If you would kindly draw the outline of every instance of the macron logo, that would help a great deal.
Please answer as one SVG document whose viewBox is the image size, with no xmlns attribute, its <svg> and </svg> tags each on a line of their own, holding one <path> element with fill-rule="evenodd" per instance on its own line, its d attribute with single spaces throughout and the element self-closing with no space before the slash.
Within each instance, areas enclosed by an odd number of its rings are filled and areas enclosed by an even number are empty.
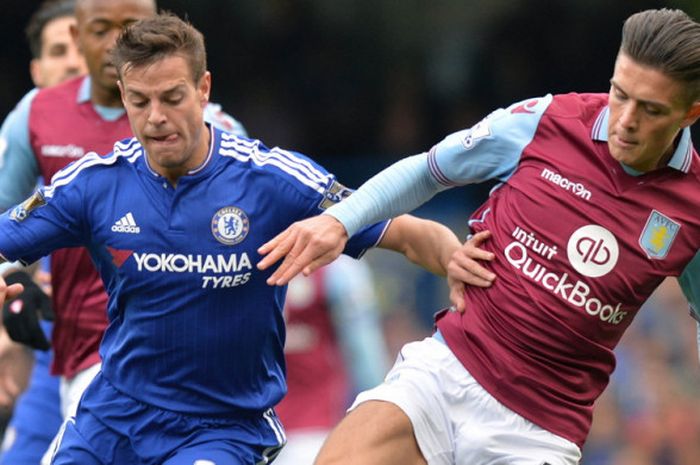
<svg viewBox="0 0 700 465">
<path fill-rule="evenodd" d="M 136 234 L 140 233 L 140 227 L 136 225 L 134 218 L 131 212 L 129 212 L 116 222 L 111 228 L 112 232 L 129 233 Z"/>
<path fill-rule="evenodd" d="M 586 200 L 591 200 L 591 191 L 586 188 L 584 184 L 571 181 L 557 173 L 553 172 L 546 168 L 544 168 L 540 176 L 556 185 Z"/>
</svg>

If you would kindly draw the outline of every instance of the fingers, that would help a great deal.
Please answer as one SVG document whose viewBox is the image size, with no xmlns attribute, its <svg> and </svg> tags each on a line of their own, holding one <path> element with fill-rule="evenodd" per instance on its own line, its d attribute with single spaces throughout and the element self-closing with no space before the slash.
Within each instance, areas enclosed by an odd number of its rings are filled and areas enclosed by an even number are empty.
<svg viewBox="0 0 700 465">
<path fill-rule="evenodd" d="M 0 308 L 5 302 L 13 299 L 23 292 L 24 286 L 18 283 L 12 284 L 8 286 L 2 278 L 0 278 Z"/>
<path fill-rule="evenodd" d="M 449 295 L 450 301 L 455 310 L 460 313 L 464 313 L 466 307 L 465 303 L 464 294 L 465 287 L 463 282 L 454 280 L 448 280 L 450 289 Z"/>
<path fill-rule="evenodd" d="M 486 230 L 473 235 L 463 246 L 454 253 L 448 266 L 448 275 L 469 285 L 480 287 L 487 287 L 491 285 L 497 276 L 479 263 L 493 261 L 495 257 L 493 253 L 481 248 L 481 245 L 491 237 L 490 231 Z"/>
<path fill-rule="evenodd" d="M 0 378 L 0 407 L 10 409 L 14 406 L 15 401 L 22 391 L 20 387 L 14 378 L 10 376 L 4 376 Z"/>
<path fill-rule="evenodd" d="M 463 282 L 469 285 L 480 287 L 488 287 L 492 284 L 496 277 L 494 273 L 481 266 L 478 262 L 467 256 L 460 250 L 453 255 L 448 267 L 448 275 L 452 278 Z"/>
<path fill-rule="evenodd" d="M 24 290 L 24 286 L 22 284 L 16 283 L 7 287 L 7 293 L 5 298 L 8 300 L 13 299 L 20 295 Z"/>
<path fill-rule="evenodd" d="M 279 266 L 266 281 L 268 285 L 276 285 L 281 286 L 285 285 L 295 276 L 304 270 L 313 260 L 312 252 L 305 248 L 305 244 L 301 244 L 297 243 L 289 252 Z"/>
<path fill-rule="evenodd" d="M 324 241 L 310 240 L 300 240 L 289 252 L 282 263 L 267 280 L 268 285 L 276 285 L 280 286 L 285 285 L 298 274 L 302 273 L 307 276 L 317 269 L 331 262 L 340 255 L 344 246 L 344 242 L 340 242 L 335 245 Z"/>
<path fill-rule="evenodd" d="M 336 259 L 341 252 L 332 251 L 324 255 L 313 260 L 308 266 L 304 267 L 303 272 L 304 276 L 308 276 L 318 269 L 330 263 Z"/>
<path fill-rule="evenodd" d="M 307 275 L 319 267 L 329 263 L 341 253 L 347 241 L 347 234 L 342 224 L 332 217 L 324 215 L 320 215 L 292 224 L 289 228 L 266 243 L 257 250 L 260 254 L 265 255 L 256 266 L 263 271 L 283 259 L 281 263 L 266 281 L 270 285 L 286 285 L 293 277 L 302 272 Z"/>
<path fill-rule="evenodd" d="M 480 248 L 484 242 L 486 242 L 491 236 L 491 231 L 485 230 L 474 235 L 464 244 L 463 248 L 469 257 L 475 260 L 491 261 L 496 257 L 493 253 Z"/>
<path fill-rule="evenodd" d="M 258 248 L 258 254 L 265 255 L 263 258 L 257 265 L 258 269 L 265 270 L 278 261 L 288 253 L 294 243 L 294 239 L 289 237 L 291 236 L 290 228 L 277 235 L 275 237 Z"/>
</svg>

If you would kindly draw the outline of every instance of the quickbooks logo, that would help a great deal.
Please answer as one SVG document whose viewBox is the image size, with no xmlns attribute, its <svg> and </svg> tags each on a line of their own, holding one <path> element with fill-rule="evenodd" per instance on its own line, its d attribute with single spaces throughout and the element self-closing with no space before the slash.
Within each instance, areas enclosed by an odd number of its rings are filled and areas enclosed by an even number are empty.
<svg viewBox="0 0 700 465">
<path fill-rule="evenodd" d="M 131 212 L 129 212 L 116 222 L 110 229 L 114 232 L 127 233 L 136 234 L 140 233 L 140 227 L 137 225 Z"/>
<path fill-rule="evenodd" d="M 504 250 L 506 260 L 523 275 L 537 283 L 558 297 L 576 307 L 582 309 L 588 314 L 614 325 L 621 324 L 628 312 L 622 309 L 622 303 L 608 303 L 595 296 L 590 286 L 586 283 L 549 265 L 558 252 L 555 245 L 547 244 L 531 233 L 527 233 L 517 226 L 511 235 L 514 239 Z M 573 233 L 568 243 L 567 254 L 570 262 L 578 272 L 587 277 L 600 277 L 611 271 L 617 262 L 619 253 L 616 241 L 612 233 L 597 225 L 586 225 Z"/>
<path fill-rule="evenodd" d="M 567 249 L 568 258 L 573 267 L 580 273 L 585 276 L 595 278 L 603 276 L 612 271 L 618 261 L 619 253 L 619 249 L 617 241 L 614 235 L 606 229 L 597 225 L 586 225 L 576 230 L 571 236 L 568 242 Z"/>
</svg>

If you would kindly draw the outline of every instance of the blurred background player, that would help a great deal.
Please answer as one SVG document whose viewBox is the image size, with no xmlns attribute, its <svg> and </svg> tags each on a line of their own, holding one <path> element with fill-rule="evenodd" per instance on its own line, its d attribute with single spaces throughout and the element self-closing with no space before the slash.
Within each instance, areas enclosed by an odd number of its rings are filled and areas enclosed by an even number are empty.
<svg viewBox="0 0 700 465">
<path fill-rule="evenodd" d="M 89 152 L 109 153 L 115 141 L 131 136 L 131 130 L 116 83 L 116 72 L 110 61 L 109 53 L 119 33 L 128 25 L 156 13 L 155 0 L 76 0 L 75 5 L 75 24 L 71 29 L 71 35 L 86 60 L 89 75 L 69 80 L 57 86 L 28 93 L 5 120 L 0 138 L 0 145 L 3 149 L 0 170 L 0 212 L 26 198 L 34 188 L 39 177 L 50 179 L 54 173 Z M 107 324 L 106 308 L 107 298 L 103 285 L 87 252 L 81 248 L 56 250 L 51 256 L 51 270 L 52 302 L 56 317 L 51 339 L 54 350 L 52 373 L 60 376 L 61 415 L 66 419 L 74 415 L 82 392 L 100 368 L 99 344 Z M 216 126 L 244 136 L 244 131 L 240 123 L 221 111 L 220 105 L 212 104 L 205 109 L 205 118 Z M 6 277 L 9 282 L 26 282 L 26 273 L 14 271 Z M 49 456 L 47 452 L 42 463 L 48 463 Z"/>
<path fill-rule="evenodd" d="M 381 382 L 389 367 L 372 272 L 364 260 L 355 260 L 341 255 L 337 260 L 307 277 L 301 275 L 290 281 L 284 308 L 287 336 L 285 347 L 288 393 L 275 409 L 286 430 L 287 443 L 275 461 L 276 465 L 311 464 L 330 430 L 340 421 L 355 394 Z"/>
<path fill-rule="evenodd" d="M 11 419 L 5 431 L 0 458 L 0 464 L 17 465 L 37 465 L 62 422 L 60 413 L 59 378 L 50 374 L 51 351 L 35 350 L 34 355 L 34 364 L 30 381 L 26 391 L 18 398 L 13 410 Z M 32 56 L 30 64 L 30 72 L 33 83 L 38 88 L 51 86 L 85 73 L 87 69 L 85 62 L 70 34 L 70 27 L 75 25 L 74 8 L 74 0 L 44 1 L 31 17 L 26 28 L 26 35 Z M 47 279 L 45 270 L 38 268 L 34 275 L 38 283 L 45 284 Z M 51 323 L 44 320 L 41 324 L 47 338 L 50 337 Z M 25 347 L 16 348 L 8 347 L 8 353 L 29 350 Z M 18 345 L 7 337 L 2 337 L 3 344 Z M 25 358 L 20 364 L 26 366 L 31 363 Z"/>
</svg>

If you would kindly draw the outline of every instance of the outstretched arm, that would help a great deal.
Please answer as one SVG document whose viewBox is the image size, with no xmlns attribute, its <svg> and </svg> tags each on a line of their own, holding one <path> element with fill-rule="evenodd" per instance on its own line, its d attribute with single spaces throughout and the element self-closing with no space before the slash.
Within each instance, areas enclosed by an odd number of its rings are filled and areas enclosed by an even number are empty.
<svg viewBox="0 0 700 465">
<path fill-rule="evenodd" d="M 434 221 L 419 218 L 409 215 L 401 215 L 390 223 L 384 236 L 380 242 L 379 247 L 395 251 L 403 254 L 412 262 L 435 274 L 442 276 L 446 276 L 451 255 L 461 247 L 461 243 L 452 230 L 445 226 Z"/>
<path fill-rule="evenodd" d="M 321 215 L 296 223 L 264 245 L 258 250 L 263 254 L 267 254 L 257 266 L 263 270 L 285 256 L 284 261 L 267 282 L 271 285 L 284 285 L 300 272 L 308 275 L 318 268 L 335 260 L 341 253 L 348 239 L 347 231 L 338 220 L 329 215 Z M 450 229 L 434 221 L 422 219 L 409 215 L 403 215 L 392 220 L 378 246 L 404 254 L 409 260 L 438 275 L 445 276 L 451 255 L 462 246 L 460 241 Z"/>
<path fill-rule="evenodd" d="M 430 175 L 426 153 L 401 160 L 372 178 L 346 199 L 330 208 L 322 215 L 292 224 L 289 228 L 261 247 L 258 251 L 266 257 L 258 263 L 258 268 L 266 269 L 284 257 L 281 264 L 268 280 L 269 285 L 284 285 L 300 271 L 307 275 L 317 268 L 335 259 L 343 249 L 348 238 L 363 226 L 393 217 L 412 210 L 428 200 L 439 191 L 448 188 L 437 183 Z"/>
</svg>

